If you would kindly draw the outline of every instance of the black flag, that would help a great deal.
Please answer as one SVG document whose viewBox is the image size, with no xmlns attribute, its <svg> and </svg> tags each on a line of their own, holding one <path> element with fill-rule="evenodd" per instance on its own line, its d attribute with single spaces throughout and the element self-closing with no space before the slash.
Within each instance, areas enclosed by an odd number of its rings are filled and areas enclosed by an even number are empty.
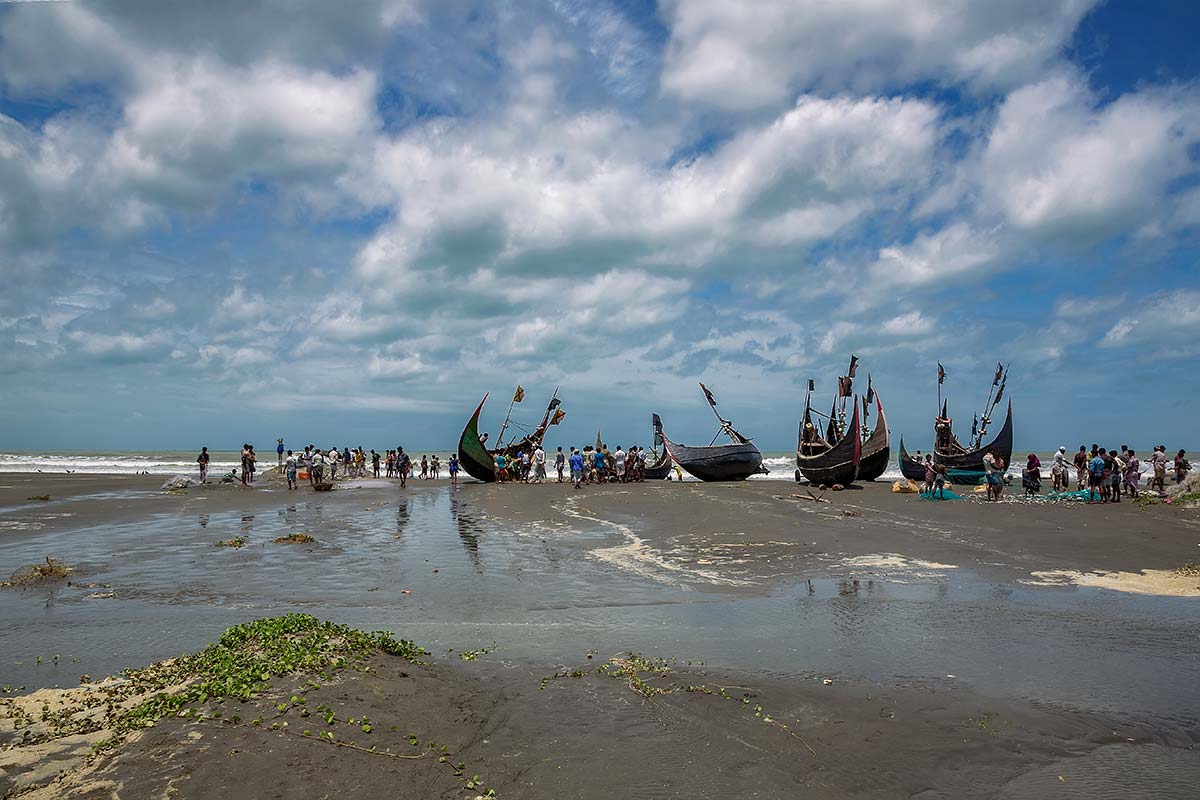
<svg viewBox="0 0 1200 800">
<path fill-rule="evenodd" d="M 815 381 L 812 379 L 808 379 L 808 391 L 811 392 L 815 391 Z"/>
<path fill-rule="evenodd" d="M 874 402 L 874 391 L 872 386 L 871 377 L 869 373 L 868 380 L 868 385 L 865 400 L 867 404 Z"/>
<path fill-rule="evenodd" d="M 550 402 L 548 410 L 553 410 L 557 408 L 561 404 L 561 400 L 557 398 L 553 398 Z"/>
<path fill-rule="evenodd" d="M 995 386 L 1000 384 L 1003 377 L 1003 365 L 1000 363 L 998 363 L 994 378 L 993 385 Z"/>
<path fill-rule="evenodd" d="M 858 360 L 856 355 L 852 355 L 850 361 L 848 372 L 848 378 L 854 378 L 856 375 L 857 364 Z"/>
<path fill-rule="evenodd" d="M 973 420 L 971 437 L 974 437 L 978 435 L 978 416 L 976 415 Z"/>
<path fill-rule="evenodd" d="M 662 428 L 661 418 L 658 414 L 654 413 L 652 416 L 652 425 L 656 432 L 661 432 Z"/>
<path fill-rule="evenodd" d="M 946 377 L 946 373 L 943 367 L 939 361 L 938 366 L 938 381 L 939 385 L 943 384 Z"/>
<path fill-rule="evenodd" d="M 995 403 L 998 404 L 1003 394 L 1005 387 L 1006 381 L 1001 383 L 995 397 Z"/>
<path fill-rule="evenodd" d="M 710 390 L 702 383 L 699 384 L 703 391 L 707 399 L 707 400 L 714 409 L 716 408 L 716 402 L 714 397 Z"/>
<path fill-rule="evenodd" d="M 839 388 L 839 397 L 852 397 L 852 379 L 848 376 L 842 376 L 838 378 Z"/>
</svg>

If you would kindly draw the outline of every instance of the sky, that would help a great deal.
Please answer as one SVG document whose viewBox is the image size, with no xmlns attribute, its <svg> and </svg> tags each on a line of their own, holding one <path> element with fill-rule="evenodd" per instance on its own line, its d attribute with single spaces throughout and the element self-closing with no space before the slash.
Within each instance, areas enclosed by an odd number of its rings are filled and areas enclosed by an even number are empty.
<svg viewBox="0 0 1200 800">
<path fill-rule="evenodd" d="M 602 427 L 610 444 L 649 443 L 649 413 L 659 412 L 672 439 L 706 444 L 716 426 L 696 382 L 712 387 L 724 414 L 766 451 L 793 448 L 807 379 L 814 378 L 824 407 L 853 352 L 884 402 L 894 436 L 927 447 L 940 361 L 952 414 L 966 425 L 985 400 L 996 361 L 1008 364 L 1018 449 L 1087 443 L 1200 447 L 1200 266 L 1200 3 L 1080 0 L 651 0 L 221 1 L 0 2 L 0 450 L 179 449 L 311 441 L 449 449 L 485 391 L 484 430 L 497 430 L 517 382 L 529 392 L 513 419 L 530 425 L 557 385 L 568 417 L 547 442 L 583 446 Z"/>
</svg>

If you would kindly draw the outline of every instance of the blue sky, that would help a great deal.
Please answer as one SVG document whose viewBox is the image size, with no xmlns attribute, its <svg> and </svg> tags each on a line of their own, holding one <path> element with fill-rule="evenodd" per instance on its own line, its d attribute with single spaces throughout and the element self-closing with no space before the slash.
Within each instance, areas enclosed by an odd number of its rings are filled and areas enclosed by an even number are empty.
<svg viewBox="0 0 1200 800">
<path fill-rule="evenodd" d="M 168 4 L 131 1 L 0 3 L 0 374 L 0 449 L 150 449 L 311 440 L 433 448 L 451 445 L 480 395 L 493 391 L 484 428 L 496 428 L 515 382 L 530 390 L 522 418 L 531 420 L 556 384 L 568 415 L 555 443 L 582 444 L 602 425 L 612 443 L 648 440 L 648 414 L 658 410 L 674 437 L 697 442 L 714 427 L 695 382 L 711 385 L 728 415 L 766 450 L 792 447 L 807 378 L 828 394 L 852 352 L 880 389 L 894 432 L 919 447 L 928 440 L 937 361 L 946 365 L 952 410 L 967 420 L 984 398 L 995 361 L 1009 362 L 1019 448 L 1088 442 L 1200 446 L 1194 403 L 1200 386 L 1200 83 L 1200 9 L 1192 2 L 865 0 L 783 2 L 514 0 L 498 3 L 363 0 L 352 13 L 325 2 Z"/>
</svg>

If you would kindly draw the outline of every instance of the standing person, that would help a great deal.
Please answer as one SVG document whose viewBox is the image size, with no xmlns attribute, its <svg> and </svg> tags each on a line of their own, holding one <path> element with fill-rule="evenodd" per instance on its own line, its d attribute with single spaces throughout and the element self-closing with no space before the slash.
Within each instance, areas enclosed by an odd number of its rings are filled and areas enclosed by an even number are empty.
<svg viewBox="0 0 1200 800">
<path fill-rule="evenodd" d="M 617 482 L 625 482 L 626 472 L 626 453 L 619 444 L 614 453 L 614 472 Z"/>
<path fill-rule="evenodd" d="M 525 482 L 529 481 L 531 474 L 531 455 L 529 452 L 522 450 L 519 455 L 519 467 L 521 480 Z"/>
<path fill-rule="evenodd" d="M 298 487 L 297 476 L 297 459 L 291 450 L 286 451 L 285 472 L 289 490 L 293 490 Z"/>
<path fill-rule="evenodd" d="M 1128 450 L 1124 480 L 1128 495 L 1135 500 L 1140 497 L 1139 486 L 1141 474 L 1140 462 L 1134 450 Z"/>
<path fill-rule="evenodd" d="M 572 447 L 569 461 L 572 481 L 575 489 L 579 489 L 583 481 L 583 458 L 582 454 Z"/>
<path fill-rule="evenodd" d="M 306 445 L 300 459 L 303 470 L 307 472 L 310 485 L 314 484 L 311 467 L 312 465 L 312 445 Z"/>
<path fill-rule="evenodd" d="M 1066 450 L 1065 446 L 1060 446 L 1054 457 L 1054 462 L 1051 470 L 1053 483 L 1053 488 L 1055 492 L 1066 491 L 1069 484 L 1069 469 L 1066 456 Z"/>
<path fill-rule="evenodd" d="M 1089 459 L 1085 446 L 1081 445 L 1073 460 L 1077 474 L 1077 491 L 1083 490 L 1088 474 L 1088 467 Z"/>
<path fill-rule="evenodd" d="M 254 474 L 256 470 L 256 463 L 257 457 L 253 445 L 248 445 L 249 449 L 249 459 L 248 463 L 249 469 L 249 480 L 252 484 L 254 478 Z"/>
<path fill-rule="evenodd" d="M 536 448 L 533 455 L 535 474 L 535 481 L 539 483 L 544 482 L 547 478 L 545 459 L 545 453 L 543 448 L 539 442 Z"/>
<path fill-rule="evenodd" d="M 1022 483 L 1027 496 L 1040 493 L 1041 485 L 1040 460 L 1036 454 L 1030 453 L 1027 459 L 1027 463 L 1022 475 Z"/>
<path fill-rule="evenodd" d="M 1113 502 L 1119 503 L 1127 462 L 1123 457 L 1117 455 L 1114 450 L 1110 450 L 1110 455 L 1112 467 L 1110 478 L 1110 497 Z"/>
<path fill-rule="evenodd" d="M 593 458 L 596 475 L 596 479 L 599 484 L 606 481 L 606 469 L 607 459 L 605 449 L 594 451 Z"/>
<path fill-rule="evenodd" d="M 936 474 L 931 454 L 926 454 L 924 464 L 925 472 L 924 479 L 925 477 L 924 492 L 932 496 Z"/>
<path fill-rule="evenodd" d="M 277 454 L 277 466 L 281 469 L 284 465 L 284 457 L 285 447 L 283 438 L 278 438 L 276 450 Z"/>
<path fill-rule="evenodd" d="M 566 459 L 561 446 L 558 446 L 555 456 L 555 464 L 557 475 L 557 482 L 561 484 L 564 480 L 564 472 Z M 574 452 L 574 448 L 572 448 L 572 452 Z"/>
<path fill-rule="evenodd" d="M 1003 476 L 1001 471 L 1005 466 L 990 449 L 984 456 L 983 462 L 988 489 L 988 499 L 992 501 L 998 500 L 1003 490 Z"/>
<path fill-rule="evenodd" d="M 507 478 L 507 466 L 506 459 L 503 452 L 498 451 L 494 458 L 494 466 L 497 482 L 505 482 Z"/>
<path fill-rule="evenodd" d="M 428 479 L 428 462 L 427 455 L 423 454 L 420 464 L 421 468 L 420 479 Z"/>
<path fill-rule="evenodd" d="M 1105 463 L 1102 457 L 1098 453 L 1088 461 L 1089 498 L 1088 503 L 1093 505 L 1096 501 L 1097 491 L 1099 491 L 1102 503 L 1107 502 L 1103 492 L 1103 480 L 1105 469 Z"/>
<path fill-rule="evenodd" d="M 457 476 L 459 469 L 459 464 L 457 454 L 451 454 L 448 459 L 448 469 L 451 486 L 455 487 L 458 485 Z"/>
<path fill-rule="evenodd" d="M 249 454 L 249 445 L 245 442 L 241 451 L 241 471 L 240 480 L 243 485 L 248 485 L 249 471 L 249 462 L 248 458 Z"/>
<path fill-rule="evenodd" d="M 211 459 L 206 446 L 202 448 L 196 460 L 199 468 L 200 482 L 205 483 L 207 478 L 208 468 Z"/>
<path fill-rule="evenodd" d="M 933 463 L 934 474 L 934 490 L 937 494 L 939 500 L 945 500 L 944 493 L 945 486 L 948 480 L 948 467 L 942 463 Z M 931 499 L 933 494 L 931 491 Z"/>
<path fill-rule="evenodd" d="M 1190 462 L 1186 459 L 1186 450 L 1180 449 L 1174 458 L 1175 478 L 1176 485 L 1182 484 L 1186 479 L 1187 474 L 1191 468 Z"/>
<path fill-rule="evenodd" d="M 398 447 L 397 457 L 397 466 L 402 488 L 406 488 L 408 475 L 411 465 L 411 460 L 402 447 Z"/>
<path fill-rule="evenodd" d="M 314 448 L 311 461 L 310 474 L 311 481 L 314 487 L 324 482 L 324 468 L 326 459 L 322 452 L 318 448 Z"/>
<path fill-rule="evenodd" d="M 380 469 L 381 455 L 372 448 L 371 451 L 371 457 L 373 473 L 373 478 L 380 478 Z"/>
<path fill-rule="evenodd" d="M 1150 486 L 1152 490 L 1156 487 L 1160 496 L 1165 495 L 1165 484 L 1167 457 L 1164 446 L 1155 446 L 1152 458 L 1153 472 L 1153 477 Z"/>
</svg>

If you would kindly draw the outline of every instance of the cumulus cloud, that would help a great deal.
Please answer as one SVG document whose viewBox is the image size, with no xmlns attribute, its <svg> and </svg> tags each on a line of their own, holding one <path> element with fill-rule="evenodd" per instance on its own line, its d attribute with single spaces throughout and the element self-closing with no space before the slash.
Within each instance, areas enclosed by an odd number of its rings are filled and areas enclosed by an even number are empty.
<svg viewBox="0 0 1200 800">
<path fill-rule="evenodd" d="M 798 92 L 810 89 L 878 91 L 927 80 L 947 85 L 965 84 L 978 89 L 1005 89 L 1032 78 L 1057 55 L 1095 0 L 1025 0 L 981 3 L 970 0 L 936 0 L 927 3 L 908 0 L 796 0 L 792 2 L 725 2 L 721 0 L 672 0 L 664 10 L 671 30 L 662 78 L 663 91 L 689 101 L 701 101 L 729 110 L 745 110 L 785 103 Z"/>
<path fill-rule="evenodd" d="M 1147 88 L 1121 96 L 1101 106 L 1080 76 L 1065 72 L 1017 90 L 1003 101 L 980 159 L 980 181 L 985 207 L 996 209 L 1010 225 L 1045 237 L 1065 239 L 1084 244 L 1136 229 L 1160 214 L 1170 203 L 1167 193 L 1173 182 L 1200 170 L 1190 151 L 1200 143 L 1200 94 L 1186 89 Z"/>
<path fill-rule="evenodd" d="M 1105 333 L 1100 343 L 1104 347 L 1128 347 L 1142 345 L 1150 345 L 1157 349 L 1161 356 L 1191 357 L 1196 354 L 1195 331 L 1200 329 L 1200 290 L 1182 289 L 1173 292 L 1156 294 L 1144 299 L 1132 312 L 1121 316 Z"/>
</svg>

